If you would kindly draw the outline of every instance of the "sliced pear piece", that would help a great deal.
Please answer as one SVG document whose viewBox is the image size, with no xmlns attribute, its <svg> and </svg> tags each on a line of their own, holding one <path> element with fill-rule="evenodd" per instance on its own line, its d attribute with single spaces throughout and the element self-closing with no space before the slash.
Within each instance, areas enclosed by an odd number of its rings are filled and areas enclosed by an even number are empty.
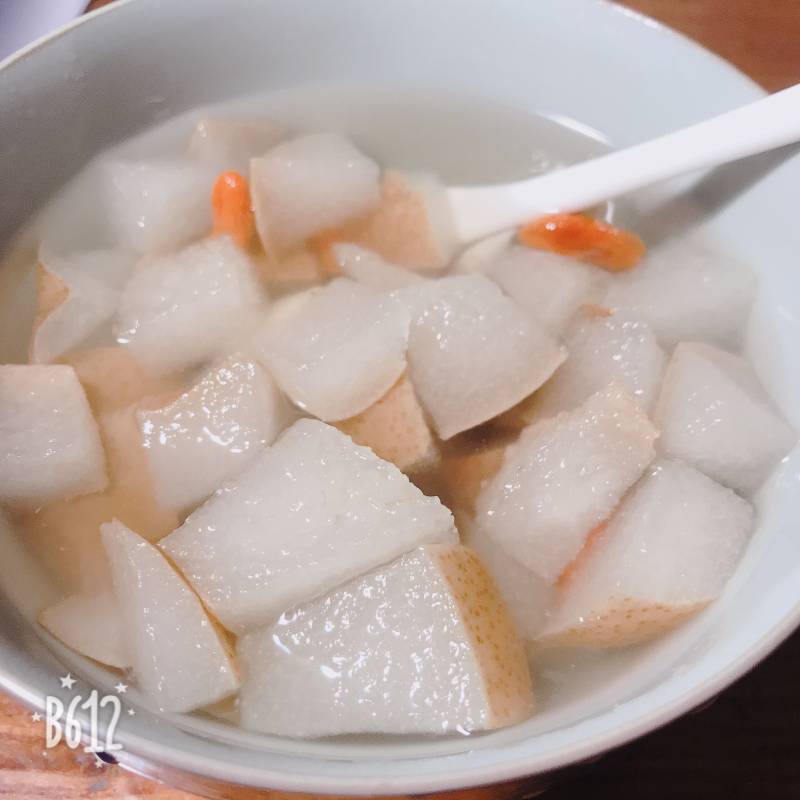
<svg viewBox="0 0 800 800">
<path fill-rule="evenodd" d="M 280 259 L 276 259 L 268 254 L 261 253 L 254 257 L 254 262 L 258 274 L 272 299 L 316 286 L 330 277 L 314 253 L 305 248 L 298 248 Z"/>
<path fill-rule="evenodd" d="M 499 426 L 519 428 L 560 412 L 574 409 L 594 393 L 603 389 L 612 381 L 628 390 L 646 412 L 651 413 L 658 396 L 668 357 L 660 346 L 652 329 L 645 323 L 627 318 L 621 313 L 606 315 L 586 306 L 577 312 L 564 334 L 564 343 L 570 356 L 549 381 L 531 396 L 504 414 L 498 421 Z"/>
<path fill-rule="evenodd" d="M 190 390 L 168 405 L 154 410 L 142 409 L 136 413 L 142 444 L 149 466 L 157 501 L 166 508 L 185 509 L 202 502 L 225 481 L 238 475 L 267 445 L 272 443 L 292 418 L 288 403 L 268 373 L 255 362 L 240 354 L 228 357 L 205 373 Z"/>
<path fill-rule="evenodd" d="M 198 598 L 158 549 L 118 521 L 102 525 L 103 541 L 109 560 L 114 590 L 125 625 L 133 670 L 139 688 L 156 702 L 160 710 L 167 712 L 185 712 L 217 702 L 239 689 L 238 672 L 225 635 L 217 629 Z"/>
<path fill-rule="evenodd" d="M 209 239 L 172 254 L 152 259 L 140 267 L 124 288 L 115 328 L 116 338 L 153 374 L 162 375 L 196 366 L 212 357 L 222 355 L 230 342 L 250 320 L 263 300 L 251 260 L 230 238 L 225 236 Z"/>
<path fill-rule="evenodd" d="M 540 644 L 588 647 L 621 647 L 645 641 L 674 628 L 718 597 L 734 570 L 747 543 L 753 524 L 753 508 L 748 502 L 686 464 L 663 460 L 655 462 L 606 526 L 574 568 L 562 600 L 541 635 Z"/>
<path fill-rule="evenodd" d="M 232 355 L 213 367 L 187 392 L 167 406 L 153 410 L 144 409 L 137 412 L 137 419 L 158 502 L 167 508 L 184 509 L 196 505 L 205 499 L 226 480 L 234 477 L 256 458 L 266 445 L 271 444 L 291 419 L 288 404 L 272 379 L 258 364 L 242 355 Z"/>
<path fill-rule="evenodd" d="M 305 295 L 303 302 L 287 302 L 281 312 L 269 316 L 254 340 L 257 353 L 283 390 L 298 407 L 326 421 L 339 421 L 359 414 L 381 398 L 398 379 L 405 369 L 408 338 L 409 316 L 402 304 L 392 297 L 345 278 L 340 278 Z"/>
<path fill-rule="evenodd" d="M 396 266 L 386 261 L 379 255 L 358 245 L 347 243 L 340 243 L 333 246 L 333 256 L 339 268 L 343 274 L 374 289 L 381 291 L 389 291 L 415 285 L 425 280 L 422 276 L 412 270 Z"/>
<path fill-rule="evenodd" d="M 266 251 L 279 260 L 315 234 L 343 223 L 368 211 L 378 203 L 380 170 L 376 163 L 359 151 L 349 140 L 336 133 L 314 133 L 291 139 L 276 146 L 262 156 L 251 161 L 250 182 L 258 232 Z"/>
<path fill-rule="evenodd" d="M 442 475 L 445 492 L 445 502 L 451 509 L 460 511 L 471 517 L 475 512 L 475 503 L 481 492 L 502 466 L 506 449 L 512 441 L 508 436 L 492 436 L 487 439 L 468 431 L 456 441 L 456 446 L 448 449 L 443 458 Z"/>
<path fill-rule="evenodd" d="M 34 344 L 37 332 L 42 325 L 50 315 L 67 301 L 70 295 L 70 290 L 66 283 L 56 274 L 44 266 L 41 262 L 36 265 L 36 307 L 33 328 L 33 337 L 29 351 L 30 360 L 34 361 L 36 356 Z"/>
<path fill-rule="evenodd" d="M 336 427 L 345 433 L 357 444 L 369 447 L 379 457 L 395 464 L 402 472 L 409 473 L 429 468 L 438 460 L 438 448 L 412 384 L 405 373 L 386 394 L 360 414 L 337 423 Z"/>
<path fill-rule="evenodd" d="M 189 141 L 189 154 L 198 161 L 219 172 L 228 171 L 236 171 L 243 175 L 247 175 L 251 158 L 260 157 L 286 137 L 286 131 L 284 127 L 265 119 L 235 119 L 216 117 L 207 117 L 199 121 Z"/>
<path fill-rule="evenodd" d="M 134 256 L 126 252 L 110 250 L 75 253 L 68 257 L 61 257 L 43 247 L 40 251 L 40 260 L 37 273 L 37 311 L 30 353 L 32 363 L 50 363 L 82 344 L 104 324 L 109 322 L 116 312 L 122 286 L 133 268 Z"/>
<path fill-rule="evenodd" d="M 580 550 L 589 532 L 610 515 L 625 493 L 639 478 L 654 456 L 657 432 L 638 405 L 626 391 L 612 384 L 609 388 L 592 396 L 579 408 L 540 422 L 525 429 L 516 443 L 507 449 L 503 465 L 478 498 L 475 524 L 508 554 L 549 583 L 554 583 Z"/>
<path fill-rule="evenodd" d="M 442 270 L 450 261 L 456 250 L 457 242 L 445 189 L 437 178 L 429 173 L 406 173 L 387 169 L 381 182 L 380 202 L 372 211 L 338 228 L 327 231 L 325 237 L 327 247 L 341 241 L 356 244 L 379 255 L 389 263 L 421 272 Z M 323 260 L 327 260 L 327 254 L 323 248 Z"/>
<path fill-rule="evenodd" d="M 755 295 L 756 281 L 751 269 L 731 258 L 710 252 L 698 243 L 691 243 L 681 236 L 681 241 L 659 246 L 648 251 L 642 264 L 636 269 L 614 276 L 601 304 L 650 325 L 663 345 L 668 348 L 683 340 L 707 341 L 731 349 L 739 349 Z"/>
<path fill-rule="evenodd" d="M 102 415 L 100 420 L 102 433 L 108 459 L 112 494 L 118 518 L 149 541 L 156 541 L 177 527 L 178 519 L 176 512 L 159 501 L 154 478 L 149 464 L 147 452 L 143 447 L 137 422 L 137 414 L 144 410 L 161 407 L 175 399 L 178 390 L 170 389 L 143 399 L 131 406 Z"/>
<path fill-rule="evenodd" d="M 477 272 L 485 275 L 494 263 L 506 255 L 516 236 L 516 232 L 512 230 L 492 235 L 469 245 L 458 254 L 453 263 L 450 274 L 468 274 Z"/>
<path fill-rule="evenodd" d="M 250 633 L 237 643 L 245 677 L 241 698 L 241 721 L 244 728 L 291 737 L 316 737 L 352 733 L 435 734 L 492 729 L 521 722 L 533 713 L 531 683 L 524 652 L 502 598 L 475 554 L 459 545 L 430 545 L 415 550 L 307 604 L 286 612 L 275 625 Z"/>
<path fill-rule="evenodd" d="M 110 224 L 116 240 L 126 248 L 142 254 L 167 251 L 185 245 L 206 233 L 211 228 L 211 205 L 209 200 L 216 173 L 214 169 L 190 160 L 177 158 L 146 161 L 117 161 L 108 163 L 105 167 L 107 205 Z"/>
<path fill-rule="evenodd" d="M 497 283 L 508 296 L 542 323 L 544 327 L 555 335 L 560 335 L 581 304 L 596 302 L 603 297 L 609 276 L 603 270 L 562 255 L 515 246 L 502 255 L 487 268 L 485 274 Z"/>
<path fill-rule="evenodd" d="M 114 668 L 125 669 L 131 665 L 125 628 L 116 598 L 110 590 L 71 595 L 60 602 L 43 610 L 39 617 L 39 623 L 61 642 L 82 655 Z"/>
<path fill-rule="evenodd" d="M 681 343 L 676 347 L 665 375 L 654 418 L 663 431 L 659 446 L 664 455 L 690 463 L 715 480 L 743 493 L 753 492 L 760 486 L 777 464 L 797 444 L 798 436 L 782 418 L 759 381 L 753 369 L 743 358 L 702 343 Z"/>
<path fill-rule="evenodd" d="M 477 554 L 505 601 L 512 619 L 521 638 L 526 641 L 533 641 L 541 633 L 551 613 L 556 597 L 555 588 L 504 551 L 496 542 L 475 526 L 473 521 L 458 515 L 457 520 L 463 543 Z"/>
<path fill-rule="evenodd" d="M 337 429 L 315 420 L 303 419 L 296 422 L 243 473 L 222 488 L 188 518 L 180 528 L 160 542 L 164 550 L 187 577 L 212 612 L 229 629 L 237 633 L 273 621 L 283 610 L 327 591 L 341 583 L 422 544 L 457 540 L 452 516 L 437 498 L 425 497 L 394 465 L 380 459 L 367 448 L 358 446 Z"/>
<path fill-rule="evenodd" d="M 410 376 L 422 403 L 430 414 L 437 433 L 444 440 L 494 417 L 517 403 L 544 383 L 564 360 L 567 353 L 532 318 L 510 300 L 486 277 L 476 274 L 444 278 L 397 291 L 396 295 L 407 304 L 412 316 L 408 355 Z"/>
<path fill-rule="evenodd" d="M 0 370 L 0 500 L 16 507 L 31 508 L 56 499 L 98 491 L 106 486 L 108 481 L 100 436 L 85 394 L 73 368 L 65 365 L 1 365 Z"/>
</svg>

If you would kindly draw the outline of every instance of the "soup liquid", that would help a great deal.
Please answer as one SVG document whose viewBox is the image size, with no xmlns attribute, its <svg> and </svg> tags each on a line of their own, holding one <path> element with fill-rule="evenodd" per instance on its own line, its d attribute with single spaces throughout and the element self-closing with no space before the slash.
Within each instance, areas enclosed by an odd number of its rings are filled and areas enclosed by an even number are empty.
<svg viewBox="0 0 800 800">
<path fill-rule="evenodd" d="M 0 363 L 25 362 L 34 313 L 36 249 L 44 239 L 52 250 L 64 252 L 112 246 L 102 198 L 101 167 L 108 160 L 182 155 L 196 122 L 206 116 L 272 119 L 294 130 L 341 131 L 385 167 L 436 172 L 447 185 L 490 183 L 519 179 L 602 153 L 608 148 L 601 136 L 582 127 L 529 112 L 473 99 L 434 94 L 390 94 L 338 88 L 307 90 L 249 98 L 195 111 L 138 135 L 100 155 L 75 177 L 29 224 L 6 255 L 0 274 Z M 538 715 L 518 728 L 526 732 L 551 728 L 608 703 L 635 663 L 647 672 L 648 647 L 607 654 L 553 654 L 533 659 Z M 17 570 L 0 569 L 1 588 L 29 618 L 53 597 L 53 582 L 45 574 L 20 582 Z M 267 739 L 195 715 L 178 723 L 204 734 L 250 743 Z M 59 655 L 94 682 L 111 684 L 118 678 L 60 648 Z M 27 559 L 23 531 L 3 530 L 0 524 L 0 546 Z M 447 447 L 481 450 L 488 438 L 479 431 L 461 435 Z M 607 206 L 604 216 L 635 227 L 636 208 Z M 441 493 L 444 503 L 448 502 L 442 476 L 434 472 L 419 482 L 424 492 Z M 437 752 L 476 746 L 480 736 L 471 736 L 468 744 L 460 739 L 440 742 Z M 224 703 L 212 712 L 216 719 L 235 719 L 235 707 Z M 413 736 L 394 748 L 406 756 L 414 753 Z M 342 737 L 338 751 L 342 758 L 353 757 L 346 742 L 360 737 Z M 110 329 L 99 334 L 94 344 L 112 342 Z M 68 552 L 54 554 L 56 558 L 71 558 Z M 431 754 L 431 741 L 427 741 L 424 752 Z M 492 734 L 495 745 L 497 736 L 512 735 L 502 732 Z M 313 750 L 317 745 L 306 743 L 302 746 Z M 282 749 L 273 739 L 272 748 Z"/>
</svg>

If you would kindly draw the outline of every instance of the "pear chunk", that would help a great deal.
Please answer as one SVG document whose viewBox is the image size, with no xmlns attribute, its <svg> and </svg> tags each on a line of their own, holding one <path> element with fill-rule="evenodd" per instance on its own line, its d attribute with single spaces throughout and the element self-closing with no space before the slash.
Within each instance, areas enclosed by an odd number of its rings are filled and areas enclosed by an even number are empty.
<svg viewBox="0 0 800 800">
<path fill-rule="evenodd" d="M 368 448 L 360 447 L 335 428 L 315 420 L 301 418 L 237 478 L 224 486 L 161 543 L 162 548 L 184 573 L 210 609 L 228 629 L 237 633 L 271 622 L 284 611 L 424 543 L 456 541 L 457 537 L 451 513 L 435 498 L 424 496 L 395 466 L 378 458 Z"/>
<path fill-rule="evenodd" d="M 443 440 L 486 421 L 513 406 L 544 383 L 564 360 L 567 352 L 533 319 L 504 295 L 488 278 L 478 274 L 444 278 L 397 291 L 395 295 L 406 304 L 412 315 L 408 356 L 411 379 L 422 403 L 430 414 L 436 431 Z"/>
<path fill-rule="evenodd" d="M 403 472 L 410 473 L 430 467 L 438 460 L 439 454 L 435 439 L 428 425 L 425 414 L 417 398 L 409 378 L 404 374 L 386 394 L 360 414 L 337 423 L 336 427 L 351 437 L 356 444 L 370 447 L 377 456 L 393 463 Z"/>
<path fill-rule="evenodd" d="M 227 237 L 219 237 L 195 244 L 179 252 L 150 260 L 141 266 L 124 288 L 115 327 L 116 338 L 153 374 L 162 375 L 196 366 L 212 357 L 223 354 L 229 344 L 256 311 L 262 299 L 251 260 Z"/>
<path fill-rule="evenodd" d="M 118 521 L 102 525 L 102 537 L 110 565 L 114 590 L 125 625 L 133 670 L 139 688 L 156 702 L 160 710 L 167 712 L 186 712 L 218 701 L 237 691 L 239 683 L 238 673 L 225 635 L 217 629 L 198 598 L 159 550 Z"/>
<path fill-rule="evenodd" d="M 726 348 L 736 349 L 740 346 L 755 294 L 755 276 L 749 268 L 731 259 L 709 252 L 696 243 L 689 246 L 683 241 L 660 246 L 649 251 L 639 268 L 614 276 L 601 304 L 635 319 L 645 322 L 653 329 L 664 346 L 671 347 L 683 340 L 698 340 L 710 342 Z"/>
<path fill-rule="evenodd" d="M 326 421 L 339 421 L 361 413 L 384 395 L 398 379 L 405 369 L 408 338 L 409 314 L 397 299 L 345 278 L 338 278 L 330 283 L 282 304 L 280 311 L 270 315 L 255 337 L 256 352 L 282 388 L 298 407 Z"/>
<path fill-rule="evenodd" d="M 85 394 L 73 368 L 65 365 L 1 365 L 0 370 L 0 500 L 19 507 L 35 507 L 52 500 L 99 491 L 107 485 L 105 460 L 99 433 Z"/>
<path fill-rule="evenodd" d="M 463 543 L 475 552 L 481 560 L 507 604 L 511 617 L 521 638 L 526 641 L 535 640 L 542 630 L 550 614 L 556 595 L 556 588 L 509 555 L 492 539 L 483 531 L 476 528 L 474 524 L 460 516 L 457 520 Z"/>
<path fill-rule="evenodd" d="M 430 173 L 387 170 L 381 182 L 379 204 L 372 211 L 328 233 L 328 238 L 333 241 L 353 243 L 377 254 L 391 264 L 422 273 L 440 271 L 448 265 L 458 245 L 445 188 L 437 178 Z"/>
<path fill-rule="evenodd" d="M 142 254 L 167 251 L 184 245 L 206 233 L 211 227 L 211 209 L 210 196 L 216 173 L 212 168 L 192 162 L 188 159 L 157 159 L 149 161 L 118 161 L 107 164 L 105 168 L 107 201 L 110 224 L 116 239 L 126 248 Z"/>
<path fill-rule="evenodd" d="M 207 117 L 199 121 L 189 140 L 189 153 L 197 161 L 220 172 L 229 171 L 236 171 L 243 175 L 248 175 L 250 159 L 263 155 L 282 140 L 286 135 L 285 128 L 269 120 L 263 119 L 233 119 L 218 117 Z"/>
<path fill-rule="evenodd" d="M 226 480 L 234 477 L 256 458 L 266 445 L 271 444 L 290 420 L 288 405 L 272 379 L 256 362 L 234 354 L 213 367 L 187 392 L 167 406 L 153 410 L 145 409 L 137 411 L 137 420 L 157 499 L 163 506 L 180 510 L 196 505 L 207 497 Z"/>
<path fill-rule="evenodd" d="M 574 409 L 594 393 L 603 389 L 612 381 L 627 389 L 647 413 L 651 412 L 656 401 L 668 358 L 660 346 L 652 329 L 645 323 L 629 319 L 620 313 L 607 316 L 578 312 L 566 331 L 564 342 L 570 354 L 567 360 L 548 383 L 537 392 L 528 404 L 528 422 L 555 415 L 561 411 Z"/>
<path fill-rule="evenodd" d="M 250 181 L 257 228 L 266 251 L 279 259 L 315 234 L 339 225 L 372 209 L 378 203 L 380 170 L 377 164 L 361 152 L 346 138 L 334 133 L 315 133 L 294 138 L 277 145 L 262 156 L 251 161 Z"/>
<path fill-rule="evenodd" d="M 655 455 L 654 443 L 657 433 L 645 414 L 627 392 L 612 384 L 609 388 L 590 397 L 581 407 L 525 428 L 517 442 L 507 448 L 502 467 L 479 496 L 476 506 L 476 525 L 508 554 L 549 583 L 555 583 L 561 573 L 577 555 L 590 531 L 607 518 L 626 492 L 639 478 Z"/>
<path fill-rule="evenodd" d="M 386 261 L 379 255 L 358 245 L 349 243 L 340 243 L 333 246 L 333 256 L 340 270 L 347 276 L 374 289 L 381 291 L 390 291 L 421 283 L 425 280 L 422 276 L 412 270 L 397 266 Z"/>
<path fill-rule="evenodd" d="M 491 729 L 524 721 L 533 711 L 530 677 L 524 653 L 502 598 L 475 554 L 459 545 L 430 545 L 415 550 L 308 603 L 285 613 L 275 625 L 250 633 L 238 642 L 245 678 L 241 693 L 241 725 L 252 730 L 294 737 L 316 737 L 350 733 L 434 734 Z"/>
<path fill-rule="evenodd" d="M 69 596 L 60 602 L 43 610 L 39 617 L 39 623 L 60 641 L 80 654 L 111 667 L 124 669 L 130 666 L 126 633 L 116 598 L 110 590 L 98 592 L 88 592 Z"/>
<path fill-rule="evenodd" d="M 134 266 L 134 256 L 123 251 L 107 250 L 76 253 L 66 257 L 57 255 L 42 246 L 37 274 L 37 313 L 31 345 L 30 359 L 32 363 L 50 363 L 73 350 L 95 335 L 104 324 L 109 323 L 115 314 L 120 300 L 120 292 Z"/>
<path fill-rule="evenodd" d="M 508 296 L 542 323 L 544 327 L 555 335 L 560 335 L 580 305 L 597 301 L 603 296 L 608 275 L 601 269 L 562 255 L 515 246 L 491 263 L 485 274 L 497 283 Z"/>
<path fill-rule="evenodd" d="M 697 343 L 681 343 L 675 350 L 667 370 L 655 414 L 656 424 L 663 430 L 659 448 L 666 457 L 687 461 L 717 481 L 742 493 L 750 493 L 757 489 L 779 462 L 797 442 L 797 435 L 782 418 L 758 380 L 753 368 L 742 358 L 708 345 Z"/>
<path fill-rule="evenodd" d="M 737 565 L 753 527 L 753 508 L 748 502 L 686 464 L 663 460 L 654 463 L 599 536 L 595 537 L 573 570 L 563 598 L 540 637 L 541 644 L 607 648 L 626 646 L 644 641 L 672 629 L 717 598 Z"/>
</svg>

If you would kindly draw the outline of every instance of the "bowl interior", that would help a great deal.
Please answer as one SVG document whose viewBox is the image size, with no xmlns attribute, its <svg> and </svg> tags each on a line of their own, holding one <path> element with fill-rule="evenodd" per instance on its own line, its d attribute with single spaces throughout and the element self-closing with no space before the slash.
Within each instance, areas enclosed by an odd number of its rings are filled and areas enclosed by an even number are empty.
<svg viewBox="0 0 800 800">
<path fill-rule="evenodd" d="M 128 0 L 6 64 L 0 75 L 4 125 L 0 137 L 0 185 L 15 188 L 0 195 L 0 249 L 27 216 L 98 151 L 140 130 L 193 108 L 252 93 L 285 93 L 314 86 L 374 92 L 377 117 L 392 120 L 386 99 L 401 93 L 449 94 L 521 113 L 534 110 L 579 122 L 623 146 L 673 129 L 758 97 L 760 91 L 728 65 L 652 22 L 597 0 L 545 0 L 523 4 L 508 0 L 376 3 L 365 0 L 308 0 L 301 4 L 270 0 Z M 297 791 L 375 794 L 441 790 L 522 776 L 585 758 L 657 726 L 722 689 L 788 634 L 800 618 L 800 545 L 790 524 L 800 513 L 800 455 L 794 453 L 759 496 L 760 527 L 724 597 L 690 624 L 648 647 L 623 653 L 606 662 L 610 674 L 592 678 L 524 725 L 491 734 L 449 741 L 357 740 L 300 743 L 254 736 L 204 721 L 166 720 L 145 710 L 121 724 L 116 737 L 126 747 L 121 759 L 139 767 L 150 760 L 228 781 Z M 791 421 L 800 426 L 800 277 L 794 268 L 792 193 L 800 177 L 800 161 L 784 151 L 640 196 L 643 229 L 653 239 L 688 228 L 756 267 L 760 290 L 746 345 L 757 370 Z M 39 706 L 69 663 L 98 685 L 108 685 L 108 676 L 43 645 L 28 623 L 50 590 L 37 568 L 2 530 L 4 552 L 0 580 L 13 606 L 0 620 L 0 682 L 23 699 Z M 422 113 L 406 143 L 410 151 L 436 132 Z M 476 181 L 487 167 L 486 158 L 476 164 Z"/>
</svg>

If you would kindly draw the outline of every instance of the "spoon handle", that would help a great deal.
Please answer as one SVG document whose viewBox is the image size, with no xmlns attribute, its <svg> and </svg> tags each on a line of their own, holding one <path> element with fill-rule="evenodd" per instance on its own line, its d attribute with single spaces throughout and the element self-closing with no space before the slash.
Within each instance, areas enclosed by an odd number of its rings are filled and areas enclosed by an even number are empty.
<svg viewBox="0 0 800 800">
<path fill-rule="evenodd" d="M 544 213 L 577 211 L 651 184 L 800 141 L 800 84 L 711 119 L 650 141 L 544 175 L 509 184 L 471 187 L 453 187 L 447 191 L 457 233 L 463 242 L 469 242 L 521 224 Z"/>
</svg>

